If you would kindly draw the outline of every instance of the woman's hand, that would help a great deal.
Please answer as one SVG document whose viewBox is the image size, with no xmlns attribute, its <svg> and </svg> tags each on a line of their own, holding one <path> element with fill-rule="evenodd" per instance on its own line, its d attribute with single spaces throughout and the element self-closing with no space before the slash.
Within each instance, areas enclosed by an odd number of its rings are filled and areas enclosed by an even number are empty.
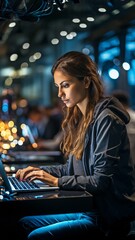
<svg viewBox="0 0 135 240">
<path fill-rule="evenodd" d="M 17 178 L 21 181 L 29 180 L 30 181 L 36 180 L 40 180 L 51 186 L 58 186 L 58 178 L 55 177 L 48 173 L 43 170 L 42 170 L 39 168 L 34 167 L 30 166 L 27 166 L 29 167 L 23 169 L 19 169 L 16 173 L 16 178 Z"/>
</svg>

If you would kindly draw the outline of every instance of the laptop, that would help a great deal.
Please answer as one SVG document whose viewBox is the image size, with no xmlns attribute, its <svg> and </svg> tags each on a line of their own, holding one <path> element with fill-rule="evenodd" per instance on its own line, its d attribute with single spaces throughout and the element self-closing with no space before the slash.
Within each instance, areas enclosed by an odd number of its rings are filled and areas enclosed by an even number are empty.
<svg viewBox="0 0 135 240">
<path fill-rule="evenodd" d="M 4 168 L 4 167 L 1 157 L 0 160 L 0 175 L 4 186 L 6 191 L 8 191 L 10 193 L 15 193 L 13 192 L 20 193 L 27 192 L 27 193 L 40 191 L 45 192 L 43 191 L 47 191 L 56 190 L 60 188 L 58 187 L 50 186 L 46 184 L 39 180 L 35 180 L 32 182 L 24 181 L 20 181 L 16 178 L 13 176 L 8 176 Z"/>
<path fill-rule="evenodd" d="M 27 124 L 22 124 L 21 129 L 22 127 L 22 135 L 23 137 L 27 137 L 28 138 L 31 145 L 33 149 L 37 149 L 38 145 L 33 134 L 31 129 L 30 128 Z"/>
</svg>

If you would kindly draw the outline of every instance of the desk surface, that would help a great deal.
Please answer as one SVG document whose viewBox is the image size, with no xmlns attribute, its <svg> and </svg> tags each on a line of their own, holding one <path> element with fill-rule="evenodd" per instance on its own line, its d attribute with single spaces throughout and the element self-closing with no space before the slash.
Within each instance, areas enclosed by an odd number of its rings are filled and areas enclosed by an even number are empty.
<svg viewBox="0 0 135 240">
<path fill-rule="evenodd" d="M 6 155 L 3 154 L 2 159 L 3 157 L 3 162 L 8 163 L 16 163 L 33 162 L 51 161 L 57 160 L 61 163 L 63 159 L 62 153 L 59 151 L 11 151 Z"/>
<path fill-rule="evenodd" d="M 59 151 L 12 151 L 8 153 L 10 154 L 4 155 L 3 153 L 2 160 L 3 164 L 4 162 L 5 169 L 7 173 L 14 173 L 20 168 L 24 168 L 28 166 L 29 165 L 37 167 L 40 165 L 40 166 L 51 165 L 63 164 L 64 163 L 64 159 L 62 153 Z"/>
<path fill-rule="evenodd" d="M 26 215 L 42 214 L 61 213 L 71 212 L 82 211 L 90 211 L 93 207 L 93 196 L 83 191 L 68 191 L 56 190 L 54 191 L 43 192 L 37 193 L 31 193 L 19 194 L 15 196 L 12 200 L 1 200 L 0 203 L 0 213 L 4 212 L 4 218 L 7 213 L 7 216 L 14 216 L 18 217 Z"/>
<path fill-rule="evenodd" d="M 38 214 L 44 214 L 68 212 L 85 211 L 90 211 L 93 207 L 93 196 L 88 193 L 84 191 L 71 191 L 65 190 L 67 191 L 57 190 L 50 190 L 52 191 L 29 193 L 17 194 L 13 199 L 7 200 L 0 200 L 0 211 L 4 216 L 15 216 L 13 215 L 20 216 Z M 4 162 L 4 158 L 2 163 L 7 163 L 5 162 L 7 161 Z"/>
</svg>

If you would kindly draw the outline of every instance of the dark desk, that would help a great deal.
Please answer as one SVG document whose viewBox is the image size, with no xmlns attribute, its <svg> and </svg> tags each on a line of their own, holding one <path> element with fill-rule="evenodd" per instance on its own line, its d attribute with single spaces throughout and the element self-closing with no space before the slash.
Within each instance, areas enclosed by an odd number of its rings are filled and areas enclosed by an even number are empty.
<svg viewBox="0 0 135 240">
<path fill-rule="evenodd" d="M 57 190 L 53 191 L 44 192 L 36 193 L 31 193 L 19 194 L 16 196 L 14 196 L 14 199 L 5 201 L 1 200 L 0 203 L 0 208 L 1 216 L 7 217 L 11 216 L 12 217 L 18 217 L 16 218 L 26 215 L 42 214 L 61 213 L 72 212 L 81 211 L 90 211 L 93 207 L 93 199 L 92 195 L 89 194 L 81 191 L 68 191 Z"/>
<path fill-rule="evenodd" d="M 33 215 L 43 214 L 62 213 L 82 211 L 90 211 L 93 207 L 93 200 L 92 196 L 84 192 L 80 191 L 68 191 L 54 190 L 56 191 L 41 192 L 37 194 L 37 193 L 30 194 L 26 193 L 24 194 L 20 194 L 16 196 L 12 200 L 4 201 L 0 200 L 0 220 L 1 232 L 1 236 L 3 235 L 5 239 L 9 239 L 13 238 L 14 240 L 18 240 L 20 237 L 17 226 L 18 222 L 19 219 L 24 216 Z"/>
</svg>

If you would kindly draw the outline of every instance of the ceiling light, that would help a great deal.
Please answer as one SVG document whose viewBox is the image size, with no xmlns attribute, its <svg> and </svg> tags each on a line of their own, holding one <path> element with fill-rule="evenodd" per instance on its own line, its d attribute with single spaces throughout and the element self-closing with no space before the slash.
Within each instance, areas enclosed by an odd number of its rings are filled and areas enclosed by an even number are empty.
<svg viewBox="0 0 135 240">
<path fill-rule="evenodd" d="M 22 47 L 24 49 L 28 49 L 30 46 L 30 44 L 28 43 L 24 43 Z"/>
<path fill-rule="evenodd" d="M 16 61 L 18 57 L 18 54 L 15 53 L 10 56 L 10 61 Z"/>
<path fill-rule="evenodd" d="M 94 19 L 93 17 L 87 17 L 87 21 L 91 22 L 95 20 Z"/>
<path fill-rule="evenodd" d="M 9 25 L 10 29 L 11 28 L 15 27 L 16 23 L 15 22 L 11 22 Z"/>
<path fill-rule="evenodd" d="M 82 23 L 78 26 L 80 26 L 80 28 L 87 28 L 87 25 L 84 23 Z"/>
<path fill-rule="evenodd" d="M 51 42 L 54 46 L 55 45 L 59 43 L 59 40 L 56 38 L 55 38 L 51 40 Z"/>
<path fill-rule="evenodd" d="M 65 37 L 69 40 L 73 39 L 73 35 L 69 34 Z"/>
<path fill-rule="evenodd" d="M 60 34 L 62 36 L 66 36 L 67 34 L 67 32 L 65 31 L 61 31 Z"/>
<path fill-rule="evenodd" d="M 71 21 L 75 23 L 79 23 L 80 21 L 80 19 L 79 18 L 75 18 Z"/>
<path fill-rule="evenodd" d="M 98 11 L 104 13 L 102 12 L 106 12 L 106 9 L 104 8 L 99 8 Z"/>
</svg>

